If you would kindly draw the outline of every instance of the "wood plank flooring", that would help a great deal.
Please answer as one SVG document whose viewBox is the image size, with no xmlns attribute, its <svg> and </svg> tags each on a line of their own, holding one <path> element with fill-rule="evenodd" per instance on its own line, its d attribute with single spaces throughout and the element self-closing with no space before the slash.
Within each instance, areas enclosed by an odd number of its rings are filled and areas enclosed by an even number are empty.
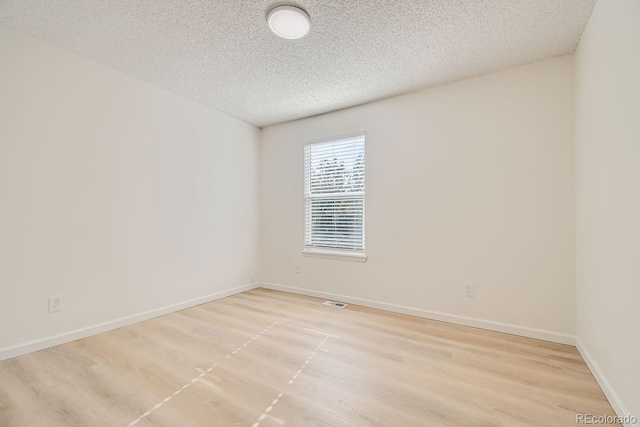
<svg viewBox="0 0 640 427">
<path fill-rule="evenodd" d="M 0 362 L 0 427 L 132 426 L 297 427 L 314 426 L 334 427 L 489 426 L 575 426 L 575 414 L 615 415 L 593 377 L 574 347 L 460 326 L 351 305 L 343 310 L 322 305 L 319 299 L 262 289 L 258 289 L 43 351 Z"/>
</svg>

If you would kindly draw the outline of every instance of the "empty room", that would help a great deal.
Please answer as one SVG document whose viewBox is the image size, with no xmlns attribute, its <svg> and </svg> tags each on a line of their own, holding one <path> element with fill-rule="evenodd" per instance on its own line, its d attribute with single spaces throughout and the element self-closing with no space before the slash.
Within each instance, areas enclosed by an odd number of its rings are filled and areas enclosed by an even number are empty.
<svg viewBox="0 0 640 427">
<path fill-rule="evenodd" d="M 410 427 L 640 425 L 640 0 L 149 0 L 0 0 L 0 427 Z"/>
</svg>

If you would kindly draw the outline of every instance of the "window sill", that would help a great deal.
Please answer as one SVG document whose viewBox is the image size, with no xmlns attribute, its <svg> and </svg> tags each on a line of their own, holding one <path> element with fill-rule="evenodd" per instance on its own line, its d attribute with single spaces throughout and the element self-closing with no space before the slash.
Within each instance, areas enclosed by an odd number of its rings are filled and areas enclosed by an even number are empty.
<svg viewBox="0 0 640 427">
<path fill-rule="evenodd" d="M 306 249 L 302 251 L 303 256 L 306 257 L 322 258 L 340 260 L 348 261 L 359 262 L 363 263 L 367 261 L 367 257 L 364 253 L 356 252 L 351 252 L 332 250 L 310 249 Z"/>
</svg>

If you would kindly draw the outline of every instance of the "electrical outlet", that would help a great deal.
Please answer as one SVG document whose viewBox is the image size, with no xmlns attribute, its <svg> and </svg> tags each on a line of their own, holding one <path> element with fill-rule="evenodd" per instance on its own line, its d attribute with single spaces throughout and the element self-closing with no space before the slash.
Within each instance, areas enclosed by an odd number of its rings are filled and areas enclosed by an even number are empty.
<svg viewBox="0 0 640 427">
<path fill-rule="evenodd" d="M 249 283 L 254 283 L 255 281 L 255 275 L 251 275 L 249 281 L 251 282 Z"/>
<path fill-rule="evenodd" d="M 49 300 L 48 309 L 49 313 L 61 311 L 62 309 L 62 297 L 61 295 L 58 295 L 54 296 L 50 296 L 48 302 Z"/>
<path fill-rule="evenodd" d="M 300 265 L 297 263 L 295 263 L 294 266 L 294 272 L 296 273 L 300 273 Z"/>
<path fill-rule="evenodd" d="M 464 286 L 464 295 L 468 297 L 474 297 L 474 285 L 471 283 L 465 283 Z"/>
</svg>

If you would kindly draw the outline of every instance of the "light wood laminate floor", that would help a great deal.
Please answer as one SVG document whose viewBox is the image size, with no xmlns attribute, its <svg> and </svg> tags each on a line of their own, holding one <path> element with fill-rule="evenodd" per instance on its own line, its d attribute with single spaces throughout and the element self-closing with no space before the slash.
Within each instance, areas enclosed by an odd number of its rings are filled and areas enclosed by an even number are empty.
<svg viewBox="0 0 640 427">
<path fill-rule="evenodd" d="M 344 309 L 325 307 L 319 299 L 262 289 L 258 289 L 36 353 L 0 362 L 0 426 L 19 427 L 117 426 L 236 427 L 374 426 L 385 427 L 438 426 L 575 426 L 575 413 L 615 414 L 575 347 L 422 319 L 351 305 Z"/>
</svg>

